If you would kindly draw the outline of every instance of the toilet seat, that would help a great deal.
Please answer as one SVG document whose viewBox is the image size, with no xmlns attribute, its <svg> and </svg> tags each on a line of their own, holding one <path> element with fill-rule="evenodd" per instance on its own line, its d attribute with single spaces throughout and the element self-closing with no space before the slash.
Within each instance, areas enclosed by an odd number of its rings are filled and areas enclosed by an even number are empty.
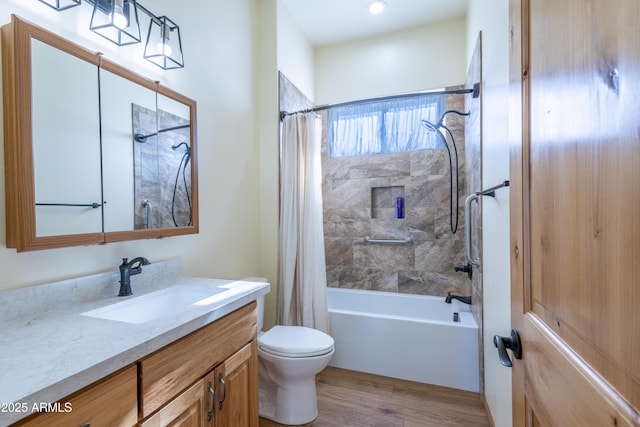
<svg viewBox="0 0 640 427">
<path fill-rule="evenodd" d="M 258 337 L 258 345 L 260 349 L 268 353 L 278 356 L 296 358 L 300 358 L 318 356 L 326 354 L 332 351 L 334 346 L 334 341 L 332 337 L 318 330 L 306 327 L 296 326 L 276 326 Z"/>
</svg>

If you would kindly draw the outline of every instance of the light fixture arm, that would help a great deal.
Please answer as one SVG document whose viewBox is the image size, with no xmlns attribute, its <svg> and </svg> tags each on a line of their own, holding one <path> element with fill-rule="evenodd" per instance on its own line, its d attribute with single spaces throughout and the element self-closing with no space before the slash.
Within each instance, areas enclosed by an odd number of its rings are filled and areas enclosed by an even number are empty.
<svg viewBox="0 0 640 427">
<path fill-rule="evenodd" d="M 155 15 L 140 3 L 137 3 L 138 9 L 144 13 L 153 21 L 157 24 L 160 24 L 161 22 L 159 17 Z M 87 0 L 85 1 L 89 1 L 91 0 Z"/>
</svg>

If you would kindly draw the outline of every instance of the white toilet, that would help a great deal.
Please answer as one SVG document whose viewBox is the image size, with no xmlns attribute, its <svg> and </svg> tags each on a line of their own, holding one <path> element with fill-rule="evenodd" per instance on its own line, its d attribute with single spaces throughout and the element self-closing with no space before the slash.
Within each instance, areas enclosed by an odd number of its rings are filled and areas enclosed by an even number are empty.
<svg viewBox="0 0 640 427">
<path fill-rule="evenodd" d="M 264 307 L 264 297 L 259 297 L 258 302 L 258 344 L 259 366 L 259 416 L 286 425 L 298 425 L 308 423 L 316 419 L 318 415 L 315 376 L 327 366 L 334 353 L 334 341 L 332 337 L 318 330 L 299 326 L 276 326 L 266 332 L 262 332 Z"/>
</svg>

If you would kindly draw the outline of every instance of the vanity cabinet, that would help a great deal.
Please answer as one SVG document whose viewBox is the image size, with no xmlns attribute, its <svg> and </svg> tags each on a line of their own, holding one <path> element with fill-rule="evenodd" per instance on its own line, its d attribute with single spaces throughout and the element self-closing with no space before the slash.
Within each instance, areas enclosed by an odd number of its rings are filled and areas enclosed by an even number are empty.
<svg viewBox="0 0 640 427">
<path fill-rule="evenodd" d="M 188 420 L 201 420 L 196 425 L 220 427 L 257 426 L 258 418 L 257 356 L 256 339 L 256 303 L 254 302 L 148 356 L 139 362 L 140 384 L 140 408 L 144 426 L 191 425 Z"/>
<path fill-rule="evenodd" d="M 65 413 L 43 413 L 18 422 L 12 426 L 46 427 L 59 426 L 124 427 L 138 425 L 146 427 L 175 426 L 242 427 L 258 427 L 258 390 L 257 317 L 256 302 L 254 301 L 158 350 L 139 360 L 134 364 L 60 401 L 62 410 L 66 401 L 71 403 L 72 411 Z"/>
<path fill-rule="evenodd" d="M 100 427 L 121 426 L 119 427 L 135 426 L 138 420 L 137 393 L 137 365 L 132 365 L 64 399 L 58 402 L 51 409 L 58 412 L 49 412 L 38 415 L 25 422 L 18 422 L 14 426 L 37 427 L 56 427 L 83 426 Z"/>
</svg>

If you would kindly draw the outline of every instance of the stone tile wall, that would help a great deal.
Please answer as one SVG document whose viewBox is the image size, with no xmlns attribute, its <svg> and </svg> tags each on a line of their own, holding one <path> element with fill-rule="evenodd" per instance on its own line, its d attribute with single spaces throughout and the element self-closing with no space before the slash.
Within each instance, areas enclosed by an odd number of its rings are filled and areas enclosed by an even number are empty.
<svg viewBox="0 0 640 427">
<path fill-rule="evenodd" d="M 464 247 L 464 226 L 463 205 L 466 194 L 464 134 L 464 118 L 450 113 L 446 123 L 454 135 L 458 149 L 460 169 L 460 199 L 459 226 L 455 236 L 449 229 L 449 163 L 446 148 L 400 153 L 328 158 L 327 135 L 323 136 L 322 164 L 325 249 L 327 264 L 327 284 L 336 287 L 443 296 L 448 292 L 469 296 L 471 289 L 466 274 L 453 271 L 455 266 L 465 264 Z M 411 234 L 414 243 L 406 245 L 364 244 L 364 237 L 369 236 L 373 239 L 403 239 Z M 464 110 L 464 97 L 460 95 L 447 95 L 446 109 Z M 396 219 L 396 200 L 397 196 L 404 197 L 405 218 Z M 323 117 L 326 125 L 326 111 Z"/>
<path fill-rule="evenodd" d="M 192 218 L 190 195 L 191 187 L 191 164 L 186 164 L 186 171 L 183 175 L 185 146 L 175 149 L 171 148 L 183 142 L 190 144 L 190 129 L 186 128 L 160 133 L 159 135 L 147 138 L 145 143 L 134 142 L 134 169 L 135 175 L 134 198 L 134 229 L 148 229 L 147 213 L 142 200 L 149 200 L 153 208 L 153 228 L 171 228 L 190 225 Z M 147 135 L 155 133 L 158 128 L 163 129 L 188 124 L 189 120 L 161 110 L 157 112 L 135 104 L 132 105 L 133 133 Z"/>
</svg>

